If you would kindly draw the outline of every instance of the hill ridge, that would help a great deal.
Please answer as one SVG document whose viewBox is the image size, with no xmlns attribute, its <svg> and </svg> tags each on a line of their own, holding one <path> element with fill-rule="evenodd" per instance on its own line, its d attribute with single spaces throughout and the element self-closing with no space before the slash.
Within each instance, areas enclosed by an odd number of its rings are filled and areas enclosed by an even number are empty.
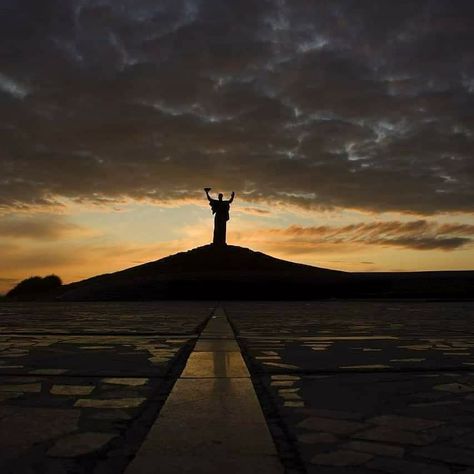
<svg viewBox="0 0 474 474">
<path fill-rule="evenodd" d="M 62 301 L 102 301 L 125 300 L 141 301 L 170 299 L 209 300 L 305 300 L 337 298 L 412 298 L 435 299 L 474 299 L 474 271 L 446 272 L 351 273 L 311 266 L 280 259 L 248 248 L 230 245 L 221 247 L 210 244 L 174 254 L 112 273 L 107 273 L 63 286 L 53 297 Z"/>
<path fill-rule="evenodd" d="M 187 297 L 179 288 L 179 284 L 186 287 L 189 294 L 201 299 L 204 295 L 213 296 L 203 289 L 203 285 L 213 285 L 216 292 L 222 294 L 222 283 L 226 282 L 240 287 L 243 295 L 248 295 L 248 283 L 256 284 L 259 289 L 255 288 L 252 292 L 257 297 L 260 290 L 262 296 L 269 296 L 269 285 L 274 284 L 278 281 L 289 285 L 318 280 L 326 282 L 344 278 L 348 273 L 335 270 L 321 268 L 280 259 L 248 248 L 230 245 L 219 247 L 210 244 L 185 251 L 112 273 L 106 273 L 64 286 L 59 299 L 94 298 L 119 299 L 123 297 L 151 299 L 174 296 Z M 141 290 L 136 287 L 141 285 Z"/>
</svg>

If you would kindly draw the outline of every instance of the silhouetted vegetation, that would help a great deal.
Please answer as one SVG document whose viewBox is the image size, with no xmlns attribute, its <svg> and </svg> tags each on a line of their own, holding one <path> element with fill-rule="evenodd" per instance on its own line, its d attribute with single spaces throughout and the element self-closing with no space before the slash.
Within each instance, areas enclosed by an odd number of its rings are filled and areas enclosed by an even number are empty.
<svg viewBox="0 0 474 474">
<path fill-rule="evenodd" d="M 17 284 L 14 288 L 7 293 L 6 297 L 10 299 L 26 301 L 31 300 L 35 300 L 49 297 L 62 286 L 62 280 L 56 275 L 50 275 L 45 277 L 35 276 L 26 279 Z"/>
</svg>

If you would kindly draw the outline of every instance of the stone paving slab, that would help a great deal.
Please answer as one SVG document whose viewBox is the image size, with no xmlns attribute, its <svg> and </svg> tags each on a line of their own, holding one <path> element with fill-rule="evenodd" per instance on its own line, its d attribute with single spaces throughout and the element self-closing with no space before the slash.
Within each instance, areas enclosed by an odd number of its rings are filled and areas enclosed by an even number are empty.
<svg viewBox="0 0 474 474">
<path fill-rule="evenodd" d="M 201 339 L 195 344 L 194 352 L 217 352 L 221 351 L 228 352 L 240 352 L 240 348 L 235 339 L 231 340 Z"/>
<path fill-rule="evenodd" d="M 244 351 L 251 375 L 256 379 L 275 419 L 280 420 L 276 432 L 284 431 L 309 473 L 430 473 L 471 472 L 474 448 L 474 303 L 343 302 L 257 303 L 227 303 L 226 308 Z"/>
<path fill-rule="evenodd" d="M 193 343 L 194 339 L 189 337 L 115 336 L 66 336 L 46 335 L 44 336 L 0 336 L 0 374 L 67 375 L 89 375 L 114 374 L 120 376 L 132 376 L 140 373 L 152 376 L 164 375 L 179 353 Z"/>
<path fill-rule="evenodd" d="M 257 371 L 271 373 L 284 373 L 290 370 L 309 373 L 339 371 L 417 371 L 422 370 L 435 371 L 440 369 L 474 371 L 474 337 L 456 337 L 422 338 L 410 339 L 402 337 L 372 336 L 362 336 L 324 337 L 290 338 L 248 337 L 241 340 L 246 350 L 253 358 Z"/>
<path fill-rule="evenodd" d="M 136 302 L 38 303 L 5 303 L 0 305 L 0 334 L 56 334 L 163 334 L 188 335 L 196 333 L 204 322 L 215 305 L 209 302 L 172 302 Z"/>
<path fill-rule="evenodd" d="M 233 324 L 238 336 L 246 337 L 255 336 L 286 337 L 307 337 L 324 336 L 329 337 L 378 335 L 413 338 L 421 337 L 428 338 L 432 337 L 441 338 L 448 336 L 474 336 L 474 302 L 381 301 L 320 301 L 306 302 L 225 302 L 225 309 Z"/>
<path fill-rule="evenodd" d="M 242 344 L 251 357 L 254 371 L 266 373 L 284 373 L 291 371 L 306 373 L 361 371 L 434 371 L 442 369 L 474 371 L 474 303 L 431 303 L 315 302 L 311 303 L 229 303 L 226 307 Z"/>
<path fill-rule="evenodd" d="M 257 472 L 268 473 L 282 472 L 274 447 L 270 441 L 264 418 L 256 416 L 260 410 L 250 379 L 208 378 L 206 379 L 180 379 L 175 386 L 172 397 L 167 401 L 158 421 L 152 429 L 137 458 L 127 469 L 126 474 L 144 473 L 154 473 L 158 463 L 160 473 L 194 472 L 198 473 L 231 472 L 253 473 Z"/>
<path fill-rule="evenodd" d="M 269 393 L 303 460 L 309 473 L 330 472 L 343 468 L 350 469 L 358 468 L 356 472 L 457 472 L 474 466 L 474 398 L 469 391 L 462 391 L 457 387 L 468 387 L 474 391 L 474 374 L 440 372 L 431 374 L 420 373 L 416 374 L 338 374 L 323 376 L 313 376 L 275 375 L 261 379 Z"/>
<path fill-rule="evenodd" d="M 143 413 L 150 401 L 159 399 L 163 402 L 167 394 L 167 380 L 160 378 L 135 378 L 67 377 L 62 376 L 20 377 L 0 377 L 0 473 L 51 472 L 52 466 L 57 466 L 58 472 L 88 473 L 88 466 L 93 465 L 110 447 L 120 445 L 131 424 Z M 2 394 L 9 397 L 2 400 Z"/>
<path fill-rule="evenodd" d="M 44 335 L 42 336 L 0 336 L 0 375 L 17 374 L 50 375 L 104 375 L 133 376 L 139 373 L 151 376 L 164 375 L 180 352 L 194 342 L 194 338 L 177 336 L 172 337 L 136 336 L 70 336 Z"/>
<path fill-rule="evenodd" d="M 213 352 L 193 352 L 189 358 L 186 366 L 182 374 L 183 378 L 198 378 L 209 377 L 214 378 L 237 377 L 249 377 L 249 373 L 240 353 L 241 352 L 226 352 L 221 350 Z"/>
<path fill-rule="evenodd" d="M 194 344 L 197 336 L 212 311 L 208 303 L 167 303 L 162 304 L 63 304 L 45 305 L 12 304 L 0 305 L 0 325 L 4 330 L 0 336 L 0 474 L 62 473 L 89 474 L 100 466 L 101 473 L 122 472 L 151 425 Z"/>
</svg>

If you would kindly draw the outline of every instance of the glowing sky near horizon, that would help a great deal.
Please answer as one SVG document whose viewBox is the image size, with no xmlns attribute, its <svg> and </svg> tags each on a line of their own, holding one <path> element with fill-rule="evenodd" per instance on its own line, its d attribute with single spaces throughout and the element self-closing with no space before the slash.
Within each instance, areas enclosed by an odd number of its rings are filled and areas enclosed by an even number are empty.
<svg viewBox="0 0 474 474">
<path fill-rule="evenodd" d="M 116 270 L 210 242 L 212 219 L 201 188 L 211 186 L 216 192 L 237 193 L 229 226 L 229 242 L 300 262 L 352 271 L 474 269 L 474 3 L 470 0 L 416 0 L 405 2 L 389 0 L 160 0 L 2 0 L 0 16 L 0 293 L 24 277 L 55 272 L 67 282 Z"/>
</svg>

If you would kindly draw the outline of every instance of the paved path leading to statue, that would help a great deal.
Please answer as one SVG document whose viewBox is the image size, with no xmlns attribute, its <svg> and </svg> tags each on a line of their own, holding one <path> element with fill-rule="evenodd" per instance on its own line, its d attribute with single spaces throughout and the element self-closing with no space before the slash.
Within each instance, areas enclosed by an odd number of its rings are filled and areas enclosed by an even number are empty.
<svg viewBox="0 0 474 474">
<path fill-rule="evenodd" d="M 222 309 L 218 308 L 201 335 L 183 371 L 135 459 L 127 469 L 125 474 L 144 474 L 157 472 L 157 465 L 160 473 L 192 472 L 196 474 L 229 473 L 255 474 L 282 474 L 283 470 L 252 384 L 250 377 L 231 328 Z"/>
</svg>

